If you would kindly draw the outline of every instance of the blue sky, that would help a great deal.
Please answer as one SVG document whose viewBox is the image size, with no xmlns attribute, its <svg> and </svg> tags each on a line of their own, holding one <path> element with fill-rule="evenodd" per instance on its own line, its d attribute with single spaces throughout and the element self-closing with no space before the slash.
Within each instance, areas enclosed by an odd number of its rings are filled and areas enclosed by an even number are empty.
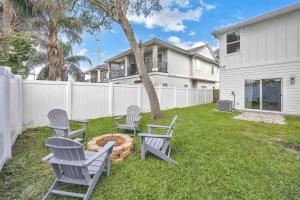
<svg viewBox="0 0 300 200">
<path fill-rule="evenodd" d="M 203 42 L 208 43 L 214 47 L 218 46 L 218 41 L 211 36 L 211 32 L 222 27 L 230 25 L 265 13 L 274 10 L 296 3 L 300 2 L 299 0 L 212 0 L 162 0 L 163 11 L 151 17 L 146 17 L 129 16 L 135 33 L 138 40 L 146 41 L 154 37 L 161 39 L 184 48 L 190 48 L 202 44 Z M 102 62 L 111 57 L 129 48 L 129 45 L 124 35 L 122 30 L 118 24 L 114 24 L 112 30 L 104 30 L 100 33 L 101 41 L 101 58 Z M 74 53 L 86 56 L 90 58 L 94 66 L 98 64 L 97 57 L 97 48 L 95 35 L 86 34 L 83 35 L 83 43 L 74 47 Z M 91 67 L 83 62 L 81 68 L 85 70 Z"/>
</svg>

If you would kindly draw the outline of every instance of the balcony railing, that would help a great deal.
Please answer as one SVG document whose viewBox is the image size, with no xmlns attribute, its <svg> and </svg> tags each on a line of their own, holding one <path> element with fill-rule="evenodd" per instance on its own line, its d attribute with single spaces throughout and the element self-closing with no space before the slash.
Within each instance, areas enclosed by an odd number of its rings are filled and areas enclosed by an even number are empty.
<svg viewBox="0 0 300 200">
<path fill-rule="evenodd" d="M 167 69 L 168 65 L 167 64 L 169 63 L 166 62 L 159 62 L 158 65 L 158 70 L 159 72 L 168 73 L 168 67 Z"/>
<path fill-rule="evenodd" d="M 167 66 L 167 62 L 158 62 L 158 72 L 168 73 Z M 148 62 L 144 64 L 146 65 L 145 66 L 147 70 L 147 72 L 152 72 L 153 62 Z"/>
<path fill-rule="evenodd" d="M 110 73 L 110 79 L 113 79 L 123 77 L 125 76 L 125 69 L 121 69 L 117 70 L 112 70 Z M 158 72 L 167 73 L 168 73 L 168 67 L 167 62 L 158 62 Z M 127 76 L 136 75 L 138 74 L 138 69 L 133 67 L 128 69 Z M 146 62 L 145 65 L 147 72 L 152 72 L 153 64 L 153 62 Z M 103 80 L 101 76 L 101 81 L 106 79 L 105 77 Z"/>
<path fill-rule="evenodd" d="M 118 78 L 126 76 L 125 75 L 125 69 L 122 69 L 118 70 L 112 70 L 110 73 L 110 79 Z"/>
</svg>

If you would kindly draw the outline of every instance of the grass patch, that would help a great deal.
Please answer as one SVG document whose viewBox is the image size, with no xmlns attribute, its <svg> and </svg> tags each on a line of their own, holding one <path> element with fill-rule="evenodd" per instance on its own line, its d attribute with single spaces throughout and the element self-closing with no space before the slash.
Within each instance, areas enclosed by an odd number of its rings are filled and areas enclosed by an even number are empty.
<svg viewBox="0 0 300 200">
<path fill-rule="evenodd" d="M 175 165 L 170 165 L 148 154 L 145 161 L 140 161 L 140 143 L 138 139 L 135 140 L 134 153 L 123 163 L 112 164 L 112 173 L 110 177 L 102 176 L 96 186 L 91 199 L 300 199 L 300 154 L 290 152 L 275 142 L 269 142 L 281 138 L 288 144 L 300 144 L 300 118 L 294 117 L 287 117 L 287 125 L 280 125 L 234 120 L 233 116 L 237 113 L 222 113 L 214 111 L 215 104 L 163 111 L 164 118 L 154 122 L 158 124 L 169 124 L 173 116 L 177 113 L 178 119 L 174 133 L 172 144 L 178 151 L 171 155 L 179 164 Z M 54 179 L 51 167 L 40 160 L 50 152 L 44 147 L 45 139 L 53 134 L 46 128 L 28 129 L 17 139 L 13 153 L 13 159 L 8 162 L 0 174 L 0 199 L 41 199 L 50 187 Z M 113 118 L 102 118 L 89 121 L 88 135 L 89 139 L 98 135 L 116 131 Z M 152 123 L 149 113 L 143 114 L 142 128 L 145 132 L 147 123 Z"/>
</svg>

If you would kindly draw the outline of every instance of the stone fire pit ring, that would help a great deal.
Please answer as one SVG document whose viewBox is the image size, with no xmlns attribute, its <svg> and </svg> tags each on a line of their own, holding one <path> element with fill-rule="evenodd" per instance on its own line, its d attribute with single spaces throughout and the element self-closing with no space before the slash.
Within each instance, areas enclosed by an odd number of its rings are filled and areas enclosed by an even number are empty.
<svg viewBox="0 0 300 200">
<path fill-rule="evenodd" d="M 102 149 L 108 141 L 115 141 L 115 144 L 113 148 L 112 152 L 110 156 L 110 160 L 115 162 L 124 161 L 124 159 L 133 153 L 133 139 L 129 136 L 125 134 L 107 134 L 100 136 L 96 137 L 89 141 L 87 146 L 89 151 L 98 151 Z"/>
</svg>

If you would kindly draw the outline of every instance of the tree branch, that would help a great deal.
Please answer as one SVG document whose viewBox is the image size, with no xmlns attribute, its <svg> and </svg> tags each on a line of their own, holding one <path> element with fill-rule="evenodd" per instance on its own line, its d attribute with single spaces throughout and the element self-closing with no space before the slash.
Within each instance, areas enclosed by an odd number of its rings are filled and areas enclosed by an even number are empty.
<svg viewBox="0 0 300 200">
<path fill-rule="evenodd" d="M 118 17 L 114 16 L 114 15 L 111 11 L 104 3 L 99 0 L 90 0 L 91 2 L 98 6 L 106 13 L 107 13 L 107 15 L 111 17 L 115 22 L 119 23 L 119 21 Z"/>
</svg>

